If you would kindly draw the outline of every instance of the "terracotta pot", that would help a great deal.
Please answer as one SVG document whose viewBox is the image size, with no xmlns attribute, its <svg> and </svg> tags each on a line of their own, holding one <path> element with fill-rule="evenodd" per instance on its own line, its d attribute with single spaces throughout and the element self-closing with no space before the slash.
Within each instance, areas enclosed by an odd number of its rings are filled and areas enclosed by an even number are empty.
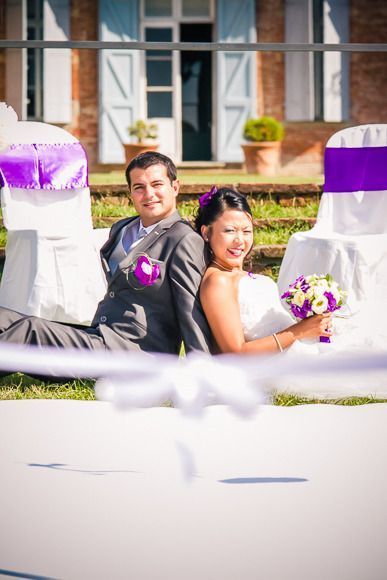
<svg viewBox="0 0 387 580">
<path fill-rule="evenodd" d="M 138 155 L 146 151 L 157 151 L 159 144 L 133 143 L 124 143 L 123 145 L 125 152 L 125 157 L 126 165 L 128 165 L 131 160 Z"/>
<path fill-rule="evenodd" d="M 274 176 L 278 172 L 280 165 L 281 141 L 268 141 L 266 142 L 255 142 L 247 143 L 242 145 L 245 157 L 245 161 L 247 173 L 255 173 L 267 176 Z"/>
</svg>

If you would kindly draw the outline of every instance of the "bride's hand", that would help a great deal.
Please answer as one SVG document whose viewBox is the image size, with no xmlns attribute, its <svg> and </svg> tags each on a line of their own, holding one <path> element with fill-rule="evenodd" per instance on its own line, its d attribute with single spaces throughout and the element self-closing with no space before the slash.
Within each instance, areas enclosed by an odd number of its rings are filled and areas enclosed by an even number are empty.
<svg viewBox="0 0 387 580">
<path fill-rule="evenodd" d="M 310 317 L 306 318 L 294 325 L 293 327 L 295 336 L 298 339 L 308 339 L 315 338 L 320 336 L 324 336 L 329 337 L 332 335 L 332 317 L 331 313 L 328 313 L 320 315 L 314 315 Z"/>
</svg>

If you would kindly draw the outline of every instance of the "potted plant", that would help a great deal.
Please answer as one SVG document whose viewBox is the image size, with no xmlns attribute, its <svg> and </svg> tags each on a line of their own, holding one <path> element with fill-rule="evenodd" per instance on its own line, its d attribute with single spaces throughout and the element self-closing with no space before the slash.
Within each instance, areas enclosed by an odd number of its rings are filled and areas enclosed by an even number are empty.
<svg viewBox="0 0 387 580">
<path fill-rule="evenodd" d="M 152 123 L 144 120 L 137 120 L 134 124 L 128 127 L 128 135 L 136 138 L 136 142 L 132 143 L 124 143 L 125 156 L 126 164 L 127 164 L 135 157 L 139 154 L 145 151 L 152 151 L 157 150 L 159 144 L 150 142 L 158 138 L 158 127 L 156 123 Z"/>
<path fill-rule="evenodd" d="M 267 176 L 272 176 L 276 174 L 280 165 L 281 142 L 284 137 L 284 128 L 282 124 L 272 117 L 267 116 L 263 116 L 259 118 L 251 118 L 246 121 L 243 131 L 243 137 L 249 142 L 242 145 L 245 157 L 246 169 L 248 173 L 256 173 Z"/>
</svg>

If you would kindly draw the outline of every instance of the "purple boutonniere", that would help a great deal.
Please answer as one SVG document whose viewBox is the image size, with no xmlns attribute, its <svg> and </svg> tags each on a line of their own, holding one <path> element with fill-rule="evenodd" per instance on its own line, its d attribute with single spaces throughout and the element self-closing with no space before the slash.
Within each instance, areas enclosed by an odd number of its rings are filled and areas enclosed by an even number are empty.
<svg viewBox="0 0 387 580">
<path fill-rule="evenodd" d="M 158 264 L 153 262 L 151 258 L 146 254 L 141 254 L 133 263 L 127 274 L 131 271 L 140 284 L 142 288 L 153 285 L 156 281 L 160 275 L 160 268 Z"/>
</svg>

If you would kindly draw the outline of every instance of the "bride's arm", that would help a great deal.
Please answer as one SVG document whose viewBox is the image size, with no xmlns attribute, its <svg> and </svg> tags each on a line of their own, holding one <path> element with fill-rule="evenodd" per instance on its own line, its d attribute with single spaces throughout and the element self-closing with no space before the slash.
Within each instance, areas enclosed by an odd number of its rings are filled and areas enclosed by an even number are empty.
<svg viewBox="0 0 387 580">
<path fill-rule="evenodd" d="M 246 342 L 244 336 L 240 314 L 237 292 L 237 279 L 223 272 L 215 272 L 204 278 L 202 284 L 200 294 L 202 305 L 211 330 L 221 352 L 226 353 L 263 353 L 278 352 L 279 348 L 276 340 L 273 335 Z M 330 336 L 332 332 L 325 330 L 330 324 L 330 314 L 326 315 L 316 315 L 303 320 L 276 334 L 282 349 L 288 348 L 297 340 L 307 338 L 315 338 L 319 336 Z"/>
</svg>

